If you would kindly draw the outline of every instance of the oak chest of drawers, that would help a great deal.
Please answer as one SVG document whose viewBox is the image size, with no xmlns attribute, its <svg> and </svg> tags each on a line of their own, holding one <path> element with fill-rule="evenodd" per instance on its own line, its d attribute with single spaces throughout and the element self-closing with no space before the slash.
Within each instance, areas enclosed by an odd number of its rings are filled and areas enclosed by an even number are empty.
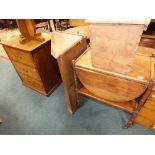
<svg viewBox="0 0 155 155">
<path fill-rule="evenodd" d="M 45 40 L 42 42 L 37 41 L 33 40 L 29 40 L 28 42 L 24 44 L 20 44 L 19 41 L 19 37 L 15 37 L 2 43 L 3 46 L 8 56 L 11 61 L 21 80 L 24 86 L 26 86 L 42 94 L 47 96 L 60 84 L 61 80 L 61 79 L 57 62 L 51 55 L 51 42 L 50 35 L 48 34 L 42 34 Z"/>
</svg>

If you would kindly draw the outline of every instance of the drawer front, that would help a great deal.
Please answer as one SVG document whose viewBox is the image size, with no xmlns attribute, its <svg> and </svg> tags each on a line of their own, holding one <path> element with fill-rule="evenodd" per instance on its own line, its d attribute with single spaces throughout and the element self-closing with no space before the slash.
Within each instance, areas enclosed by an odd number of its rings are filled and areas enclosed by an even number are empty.
<svg viewBox="0 0 155 155">
<path fill-rule="evenodd" d="M 155 91 L 152 91 L 151 94 L 148 99 L 149 100 L 155 103 Z"/>
<path fill-rule="evenodd" d="M 155 111 L 155 92 L 153 90 L 151 94 L 149 97 L 144 106 L 145 107 L 147 108 Z"/>
<path fill-rule="evenodd" d="M 144 106 L 145 107 L 154 111 L 155 111 L 155 102 L 150 100 L 147 100 Z"/>
<path fill-rule="evenodd" d="M 24 51 L 9 47 L 6 47 L 5 45 L 5 49 L 10 59 L 15 61 L 20 62 L 27 65 L 34 67 L 36 66 L 34 65 L 32 56 L 30 52 L 24 52 Z"/>
<path fill-rule="evenodd" d="M 151 110 L 147 108 L 144 107 L 140 110 L 139 115 L 140 115 L 146 118 L 155 122 L 155 111 Z"/>
<path fill-rule="evenodd" d="M 26 76 L 28 76 L 36 80 L 41 81 L 40 77 L 37 70 L 34 68 L 32 68 L 26 65 L 22 64 L 18 62 L 12 61 L 12 62 L 14 65 L 17 71 L 21 77 Z"/>
<path fill-rule="evenodd" d="M 155 130 L 155 122 L 152 121 L 144 117 L 137 115 L 136 120 L 135 118 L 135 122 L 144 126 L 151 129 Z"/>
<path fill-rule="evenodd" d="M 43 84 L 40 82 L 35 80 L 28 77 L 22 77 L 22 80 L 24 85 L 33 89 L 37 91 L 42 92 L 44 93 L 45 91 Z"/>
</svg>

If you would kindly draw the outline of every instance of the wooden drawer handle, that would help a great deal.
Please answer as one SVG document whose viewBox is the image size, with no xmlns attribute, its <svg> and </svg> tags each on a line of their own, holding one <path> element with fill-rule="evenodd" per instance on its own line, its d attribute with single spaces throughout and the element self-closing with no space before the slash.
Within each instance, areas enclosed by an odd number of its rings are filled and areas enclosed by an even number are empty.
<svg viewBox="0 0 155 155">
<path fill-rule="evenodd" d="M 22 70 L 27 73 L 29 72 L 29 71 L 25 69 Z"/>
<path fill-rule="evenodd" d="M 32 82 L 32 86 L 36 86 L 36 84 Z"/>
<path fill-rule="evenodd" d="M 16 58 L 21 60 L 22 58 L 22 57 L 17 55 Z"/>
<path fill-rule="evenodd" d="M 32 82 L 33 81 L 28 81 L 32 86 L 36 86 L 36 83 Z"/>
<path fill-rule="evenodd" d="M 31 86 L 35 86 L 37 85 L 33 82 L 31 81 L 27 81 L 29 82 L 33 85 Z"/>
</svg>

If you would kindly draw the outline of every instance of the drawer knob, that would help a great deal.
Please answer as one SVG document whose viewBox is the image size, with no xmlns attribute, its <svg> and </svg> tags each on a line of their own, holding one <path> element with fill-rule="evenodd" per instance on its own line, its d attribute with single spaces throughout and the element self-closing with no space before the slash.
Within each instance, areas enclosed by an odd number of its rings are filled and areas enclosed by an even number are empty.
<svg viewBox="0 0 155 155">
<path fill-rule="evenodd" d="M 22 58 L 22 57 L 17 55 L 16 57 L 21 60 Z"/>
<path fill-rule="evenodd" d="M 32 83 L 32 86 L 35 86 L 35 83 Z"/>
<path fill-rule="evenodd" d="M 28 70 L 24 69 L 22 70 L 27 73 L 28 73 Z"/>
</svg>

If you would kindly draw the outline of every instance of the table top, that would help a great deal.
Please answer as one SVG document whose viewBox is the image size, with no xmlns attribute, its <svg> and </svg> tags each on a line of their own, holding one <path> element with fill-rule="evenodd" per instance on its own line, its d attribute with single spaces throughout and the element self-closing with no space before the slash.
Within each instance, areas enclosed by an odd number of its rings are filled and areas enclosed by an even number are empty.
<svg viewBox="0 0 155 155">
<path fill-rule="evenodd" d="M 64 32 L 56 32 L 56 31 L 52 33 L 51 36 L 51 54 L 54 58 L 58 59 L 57 58 L 66 52 L 73 47 L 82 40 L 83 37 L 81 36 L 76 35 L 68 34 Z"/>
<path fill-rule="evenodd" d="M 113 76 L 117 76 L 121 78 L 124 78 L 137 81 L 137 82 L 148 83 L 148 82 L 151 78 L 151 57 L 150 57 L 143 55 L 136 54 L 133 65 L 132 66 L 131 71 L 127 74 L 125 75 L 108 71 L 108 70 L 99 69 L 93 66 L 91 59 L 91 50 L 89 47 L 76 61 L 75 65 L 78 67 L 84 68 L 95 71 L 103 73 L 112 75 Z"/>
<path fill-rule="evenodd" d="M 44 44 L 46 42 L 50 40 L 51 40 L 51 35 L 46 33 L 42 33 L 42 37 L 43 36 L 45 40 L 41 42 L 39 41 L 33 40 L 35 39 L 30 39 L 30 40 L 23 44 L 19 43 L 19 36 L 16 36 L 10 39 L 10 37 L 8 40 L 4 40 L 0 42 L 3 46 L 4 45 L 15 48 L 23 50 L 28 52 L 33 50 Z"/>
</svg>

